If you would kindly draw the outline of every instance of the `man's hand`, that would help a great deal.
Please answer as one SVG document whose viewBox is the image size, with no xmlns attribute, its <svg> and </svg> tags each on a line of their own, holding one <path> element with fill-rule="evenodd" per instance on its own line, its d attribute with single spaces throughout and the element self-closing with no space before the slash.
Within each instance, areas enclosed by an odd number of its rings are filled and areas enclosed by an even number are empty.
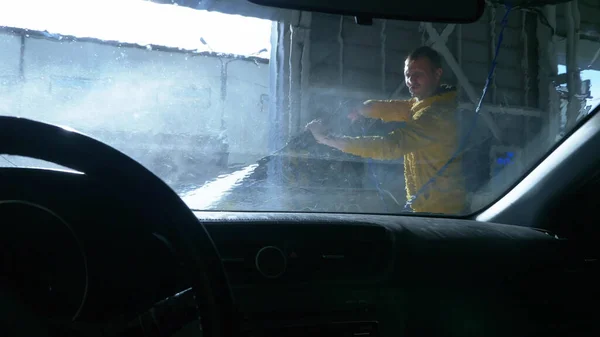
<svg viewBox="0 0 600 337">
<path fill-rule="evenodd" d="M 371 100 L 369 100 L 364 102 L 355 108 L 347 117 L 353 122 L 363 119 L 367 118 L 371 118 L 370 116 L 370 112 L 373 108 L 375 101 Z"/>
<path fill-rule="evenodd" d="M 317 119 L 307 124 L 306 129 L 311 131 L 315 139 L 318 143 L 332 147 L 337 149 L 343 151 L 346 145 L 345 139 L 338 137 L 333 137 L 328 135 L 326 128 L 323 124 L 321 120 Z"/>
<path fill-rule="evenodd" d="M 313 135 L 315 139 L 318 143 L 324 144 L 326 140 L 327 136 L 327 132 L 325 127 L 320 119 L 315 119 L 306 125 L 306 129 L 310 131 Z"/>
<path fill-rule="evenodd" d="M 364 117 L 359 109 L 355 109 L 347 116 L 351 121 L 353 123 L 357 121 L 357 120 L 364 119 Z"/>
</svg>

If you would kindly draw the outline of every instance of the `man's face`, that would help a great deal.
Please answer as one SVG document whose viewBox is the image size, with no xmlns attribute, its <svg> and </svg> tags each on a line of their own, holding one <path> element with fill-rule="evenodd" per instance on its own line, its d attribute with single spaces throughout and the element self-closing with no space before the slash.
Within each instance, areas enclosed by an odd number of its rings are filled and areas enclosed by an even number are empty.
<svg viewBox="0 0 600 337">
<path fill-rule="evenodd" d="M 405 62 L 405 68 L 404 72 L 405 78 L 405 82 L 409 89 L 413 97 L 415 97 L 421 100 L 429 97 L 433 95 L 439 86 L 442 73 L 442 68 L 435 69 L 430 60 L 426 57 L 422 57 L 417 59 L 407 59 Z"/>
</svg>

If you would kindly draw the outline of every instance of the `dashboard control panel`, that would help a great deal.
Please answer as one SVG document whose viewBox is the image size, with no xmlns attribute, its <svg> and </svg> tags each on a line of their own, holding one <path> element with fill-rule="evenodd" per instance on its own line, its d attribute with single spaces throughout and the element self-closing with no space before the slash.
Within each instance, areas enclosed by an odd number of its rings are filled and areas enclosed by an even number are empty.
<svg viewBox="0 0 600 337">
<path fill-rule="evenodd" d="M 258 224 L 249 229 L 238 231 L 225 224 L 217 226 L 207 226 L 220 254 L 232 286 L 241 285 L 331 281 L 366 281 L 380 278 L 386 270 L 390 270 L 394 254 L 393 241 L 387 229 L 379 226 L 357 225 L 350 230 L 340 227 L 309 225 L 271 226 Z M 231 234 L 243 233 L 243 238 Z"/>
<path fill-rule="evenodd" d="M 308 336 L 315 337 L 379 337 L 378 326 L 377 321 L 358 321 L 356 322 L 337 322 L 307 325 L 295 325 L 276 328 L 265 327 L 259 331 L 249 331 L 244 334 L 247 337 L 304 337 Z"/>
</svg>

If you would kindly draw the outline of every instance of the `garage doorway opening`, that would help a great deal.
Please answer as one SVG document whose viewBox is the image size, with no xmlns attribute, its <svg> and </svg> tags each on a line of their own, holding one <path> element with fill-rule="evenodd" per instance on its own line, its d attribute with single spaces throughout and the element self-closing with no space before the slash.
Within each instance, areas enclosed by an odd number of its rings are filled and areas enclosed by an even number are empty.
<svg viewBox="0 0 600 337">
<path fill-rule="evenodd" d="M 579 93 L 576 93 L 576 97 L 581 101 L 581 111 L 577 117 L 577 121 L 590 113 L 592 108 L 600 103 L 600 70 L 592 69 L 584 69 L 580 71 L 580 76 L 582 83 L 582 87 Z M 559 137 L 562 137 L 566 131 L 567 123 L 568 95 L 567 83 L 559 83 L 557 90 L 559 94 L 560 102 L 560 128 Z M 565 75 L 567 71 L 565 64 L 558 64 L 558 75 Z"/>
</svg>

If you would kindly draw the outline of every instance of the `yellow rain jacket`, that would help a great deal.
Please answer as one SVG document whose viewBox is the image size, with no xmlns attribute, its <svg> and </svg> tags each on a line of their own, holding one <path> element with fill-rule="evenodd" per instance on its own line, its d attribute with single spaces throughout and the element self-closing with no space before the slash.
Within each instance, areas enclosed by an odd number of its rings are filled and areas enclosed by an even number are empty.
<svg viewBox="0 0 600 337">
<path fill-rule="evenodd" d="M 385 122 L 405 122 L 406 126 L 383 136 L 344 137 L 346 144 L 343 149 L 344 152 L 363 157 L 385 160 L 397 159 L 403 156 L 407 198 L 415 195 L 419 189 L 438 173 L 441 167 L 445 165 L 458 148 L 460 140 L 460 128 L 455 114 L 457 107 L 456 90 L 442 85 L 436 95 L 418 102 L 415 98 L 408 100 L 373 100 L 365 102 L 362 114 L 366 117 L 381 119 Z M 466 193 L 461 158 L 457 157 L 413 203 L 411 208 L 416 212 L 455 214 L 464 212 L 466 204 Z"/>
</svg>

